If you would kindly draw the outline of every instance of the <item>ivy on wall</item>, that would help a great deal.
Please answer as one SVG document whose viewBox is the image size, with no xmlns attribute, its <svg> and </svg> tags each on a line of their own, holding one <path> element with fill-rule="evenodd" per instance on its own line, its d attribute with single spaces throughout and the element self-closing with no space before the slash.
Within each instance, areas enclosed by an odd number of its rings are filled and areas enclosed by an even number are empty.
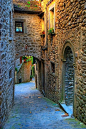
<svg viewBox="0 0 86 129">
<path fill-rule="evenodd" d="M 29 0 L 25 6 L 27 7 L 30 7 L 31 5 L 30 1 Z M 34 7 L 38 7 L 38 5 L 34 5 Z M 18 5 L 18 7 L 21 7 L 21 5 Z"/>
</svg>

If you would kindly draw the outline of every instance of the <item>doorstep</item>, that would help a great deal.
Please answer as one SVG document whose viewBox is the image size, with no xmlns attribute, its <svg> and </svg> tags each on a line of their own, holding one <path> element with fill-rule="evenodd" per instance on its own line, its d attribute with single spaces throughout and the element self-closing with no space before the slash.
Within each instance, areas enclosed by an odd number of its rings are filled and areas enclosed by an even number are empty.
<svg viewBox="0 0 86 129">
<path fill-rule="evenodd" d="M 64 103 L 59 103 L 60 106 L 64 112 L 68 114 L 68 115 L 72 117 L 73 115 L 73 106 L 72 105 L 68 106 Z"/>
</svg>

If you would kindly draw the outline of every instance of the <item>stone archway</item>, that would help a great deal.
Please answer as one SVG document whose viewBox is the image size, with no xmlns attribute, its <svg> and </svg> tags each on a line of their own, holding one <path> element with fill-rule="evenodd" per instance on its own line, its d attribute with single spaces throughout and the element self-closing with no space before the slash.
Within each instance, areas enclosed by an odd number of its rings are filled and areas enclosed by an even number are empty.
<svg viewBox="0 0 86 129">
<path fill-rule="evenodd" d="M 74 59 L 73 60 L 74 56 L 73 58 L 73 53 L 70 47 L 68 45 L 65 49 L 64 54 L 64 76 L 63 74 L 64 78 L 64 82 L 63 80 L 64 86 L 64 99 L 65 103 L 67 106 L 72 105 L 73 105 L 74 95 L 74 69 L 73 65 Z"/>
</svg>

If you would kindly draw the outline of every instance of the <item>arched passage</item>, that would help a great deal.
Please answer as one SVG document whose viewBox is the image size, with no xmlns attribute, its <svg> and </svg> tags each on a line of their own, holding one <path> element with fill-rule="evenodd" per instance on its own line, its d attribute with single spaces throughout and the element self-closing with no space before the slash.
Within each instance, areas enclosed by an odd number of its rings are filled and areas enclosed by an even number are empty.
<svg viewBox="0 0 86 129">
<path fill-rule="evenodd" d="M 64 96 L 65 104 L 68 105 L 73 105 L 74 90 L 74 72 L 73 61 L 74 61 L 73 57 L 73 53 L 70 47 L 68 45 L 65 49 L 64 54 L 64 60 L 65 58 L 64 65 L 64 76 L 63 74 L 64 78 L 64 83 L 63 81 L 64 85 Z"/>
<path fill-rule="evenodd" d="M 66 113 L 67 111 L 69 115 L 70 115 L 74 114 L 75 102 L 75 94 L 74 96 L 75 88 L 75 71 L 74 67 L 75 61 L 75 54 L 74 49 L 72 45 L 68 40 L 64 45 L 62 51 L 62 61 L 63 61 L 62 65 L 63 63 L 62 68 L 62 105 L 64 109 L 65 107 Z"/>
</svg>

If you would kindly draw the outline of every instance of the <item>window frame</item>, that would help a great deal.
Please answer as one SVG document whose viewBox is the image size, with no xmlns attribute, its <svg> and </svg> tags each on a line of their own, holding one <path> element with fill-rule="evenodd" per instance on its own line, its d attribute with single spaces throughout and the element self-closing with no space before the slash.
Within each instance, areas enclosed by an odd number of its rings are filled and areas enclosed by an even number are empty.
<svg viewBox="0 0 86 129">
<path fill-rule="evenodd" d="M 53 28 L 55 33 L 55 2 L 53 5 L 49 7 L 49 29 L 53 27 L 50 26 L 50 18 L 51 20 L 50 15 L 51 12 L 54 8 L 54 25 Z"/>
<path fill-rule="evenodd" d="M 45 18 L 44 20 L 44 14 L 42 17 L 42 32 L 45 31 L 45 27 L 44 22 Z"/>
<path fill-rule="evenodd" d="M 24 33 L 24 22 L 22 21 L 15 21 L 15 33 L 20 33 Z M 19 31 L 19 32 L 16 31 L 16 23 L 22 23 L 22 32 Z"/>
</svg>

